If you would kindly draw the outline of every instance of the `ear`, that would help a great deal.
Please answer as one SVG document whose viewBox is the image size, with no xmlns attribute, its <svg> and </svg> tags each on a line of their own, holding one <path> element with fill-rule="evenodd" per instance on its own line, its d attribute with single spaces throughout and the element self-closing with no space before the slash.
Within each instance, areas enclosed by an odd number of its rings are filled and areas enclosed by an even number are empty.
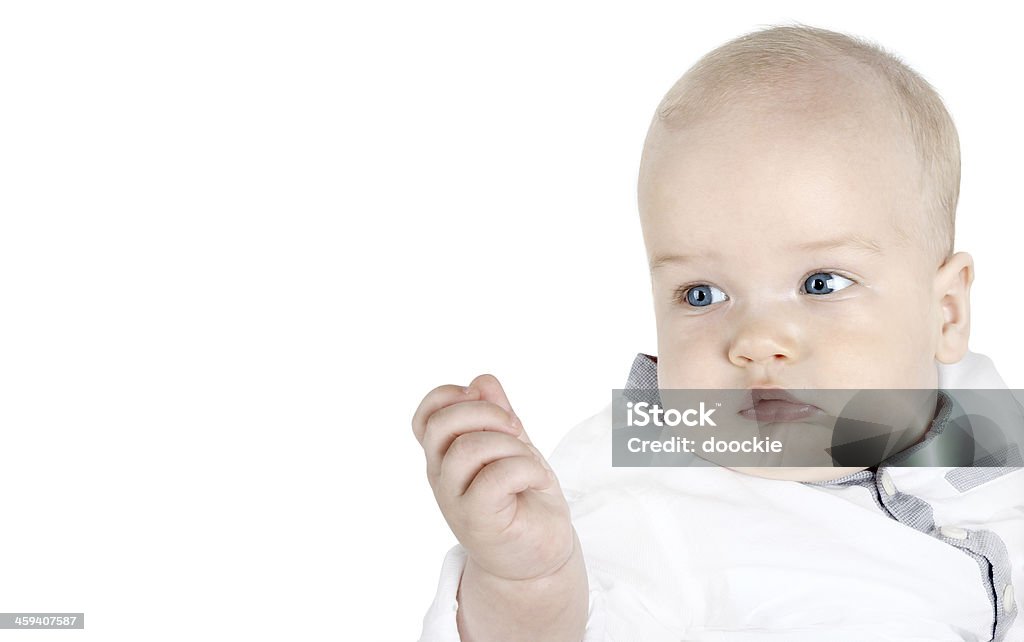
<svg viewBox="0 0 1024 642">
<path fill-rule="evenodd" d="M 970 329 L 970 288 L 974 278 L 974 260 L 967 252 L 957 252 L 948 258 L 937 271 L 934 283 L 934 293 L 940 314 L 937 320 L 939 327 L 935 358 L 942 364 L 951 364 L 960 361 L 967 352 Z"/>
</svg>

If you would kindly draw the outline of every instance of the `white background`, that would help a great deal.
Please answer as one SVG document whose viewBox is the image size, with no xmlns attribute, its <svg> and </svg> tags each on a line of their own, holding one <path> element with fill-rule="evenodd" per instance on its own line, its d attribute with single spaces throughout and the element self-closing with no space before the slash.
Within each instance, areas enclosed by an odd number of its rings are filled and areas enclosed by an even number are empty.
<svg viewBox="0 0 1024 642">
<path fill-rule="evenodd" d="M 85 611 L 86 632 L 0 633 L 0 640 L 275 639 L 387 641 L 416 640 L 446 550 L 455 542 L 433 500 L 409 420 L 421 397 L 435 385 L 497 374 L 535 442 L 547 454 L 570 427 L 603 407 L 637 352 L 655 352 L 653 315 L 635 204 L 636 167 L 649 118 L 666 89 L 702 54 L 736 35 L 769 24 L 794 20 L 869 37 L 899 54 L 938 88 L 960 128 L 964 164 L 957 247 L 976 256 L 971 349 L 991 356 L 1010 387 L 1024 387 L 1024 352 L 1018 335 L 1021 267 L 1019 24 L 972 3 L 966 13 L 937 3 L 716 3 L 364 3 L 293 2 L 9 3 L 0 8 L 0 495 L 0 611 Z"/>
</svg>

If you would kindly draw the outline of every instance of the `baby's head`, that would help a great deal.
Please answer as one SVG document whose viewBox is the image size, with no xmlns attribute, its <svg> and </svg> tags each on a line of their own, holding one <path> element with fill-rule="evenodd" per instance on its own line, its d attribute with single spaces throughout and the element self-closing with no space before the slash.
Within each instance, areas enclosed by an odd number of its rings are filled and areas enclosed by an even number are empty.
<svg viewBox="0 0 1024 642">
<path fill-rule="evenodd" d="M 957 132 L 937 93 L 897 58 L 873 45 L 837 33 L 801 26 L 770 28 L 733 40 L 705 56 L 673 86 L 656 111 L 644 147 L 638 182 L 639 209 L 651 272 L 657 326 L 660 388 L 936 388 L 938 363 L 955 363 L 967 352 L 969 331 L 969 293 L 974 265 L 968 253 L 953 253 L 954 219 L 959 189 L 960 164 Z M 764 476 L 785 476 L 778 470 Z"/>
</svg>

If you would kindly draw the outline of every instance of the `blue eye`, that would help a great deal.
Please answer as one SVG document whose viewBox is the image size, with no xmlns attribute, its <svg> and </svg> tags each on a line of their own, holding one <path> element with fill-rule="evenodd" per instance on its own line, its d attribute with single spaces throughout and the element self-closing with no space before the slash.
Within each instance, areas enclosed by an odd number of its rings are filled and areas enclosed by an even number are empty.
<svg viewBox="0 0 1024 642">
<path fill-rule="evenodd" d="M 709 285 L 703 284 L 686 289 L 684 298 L 687 304 L 696 307 L 703 307 L 726 300 L 728 297 L 719 289 Z"/>
<path fill-rule="evenodd" d="M 804 291 L 809 294 L 828 294 L 845 288 L 854 284 L 851 280 L 845 278 L 834 273 L 820 272 L 812 275 L 806 279 L 803 285 Z"/>
</svg>

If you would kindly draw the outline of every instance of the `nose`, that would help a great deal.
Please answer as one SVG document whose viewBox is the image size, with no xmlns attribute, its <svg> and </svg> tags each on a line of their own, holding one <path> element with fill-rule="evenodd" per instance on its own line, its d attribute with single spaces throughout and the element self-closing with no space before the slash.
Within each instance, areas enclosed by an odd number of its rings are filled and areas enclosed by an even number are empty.
<svg viewBox="0 0 1024 642">
<path fill-rule="evenodd" d="M 759 365 L 771 368 L 791 362 L 797 358 L 797 349 L 794 329 L 791 322 L 784 319 L 759 317 L 743 321 L 730 344 L 728 357 L 731 363 L 740 367 L 749 367 L 753 365 Z"/>
</svg>

